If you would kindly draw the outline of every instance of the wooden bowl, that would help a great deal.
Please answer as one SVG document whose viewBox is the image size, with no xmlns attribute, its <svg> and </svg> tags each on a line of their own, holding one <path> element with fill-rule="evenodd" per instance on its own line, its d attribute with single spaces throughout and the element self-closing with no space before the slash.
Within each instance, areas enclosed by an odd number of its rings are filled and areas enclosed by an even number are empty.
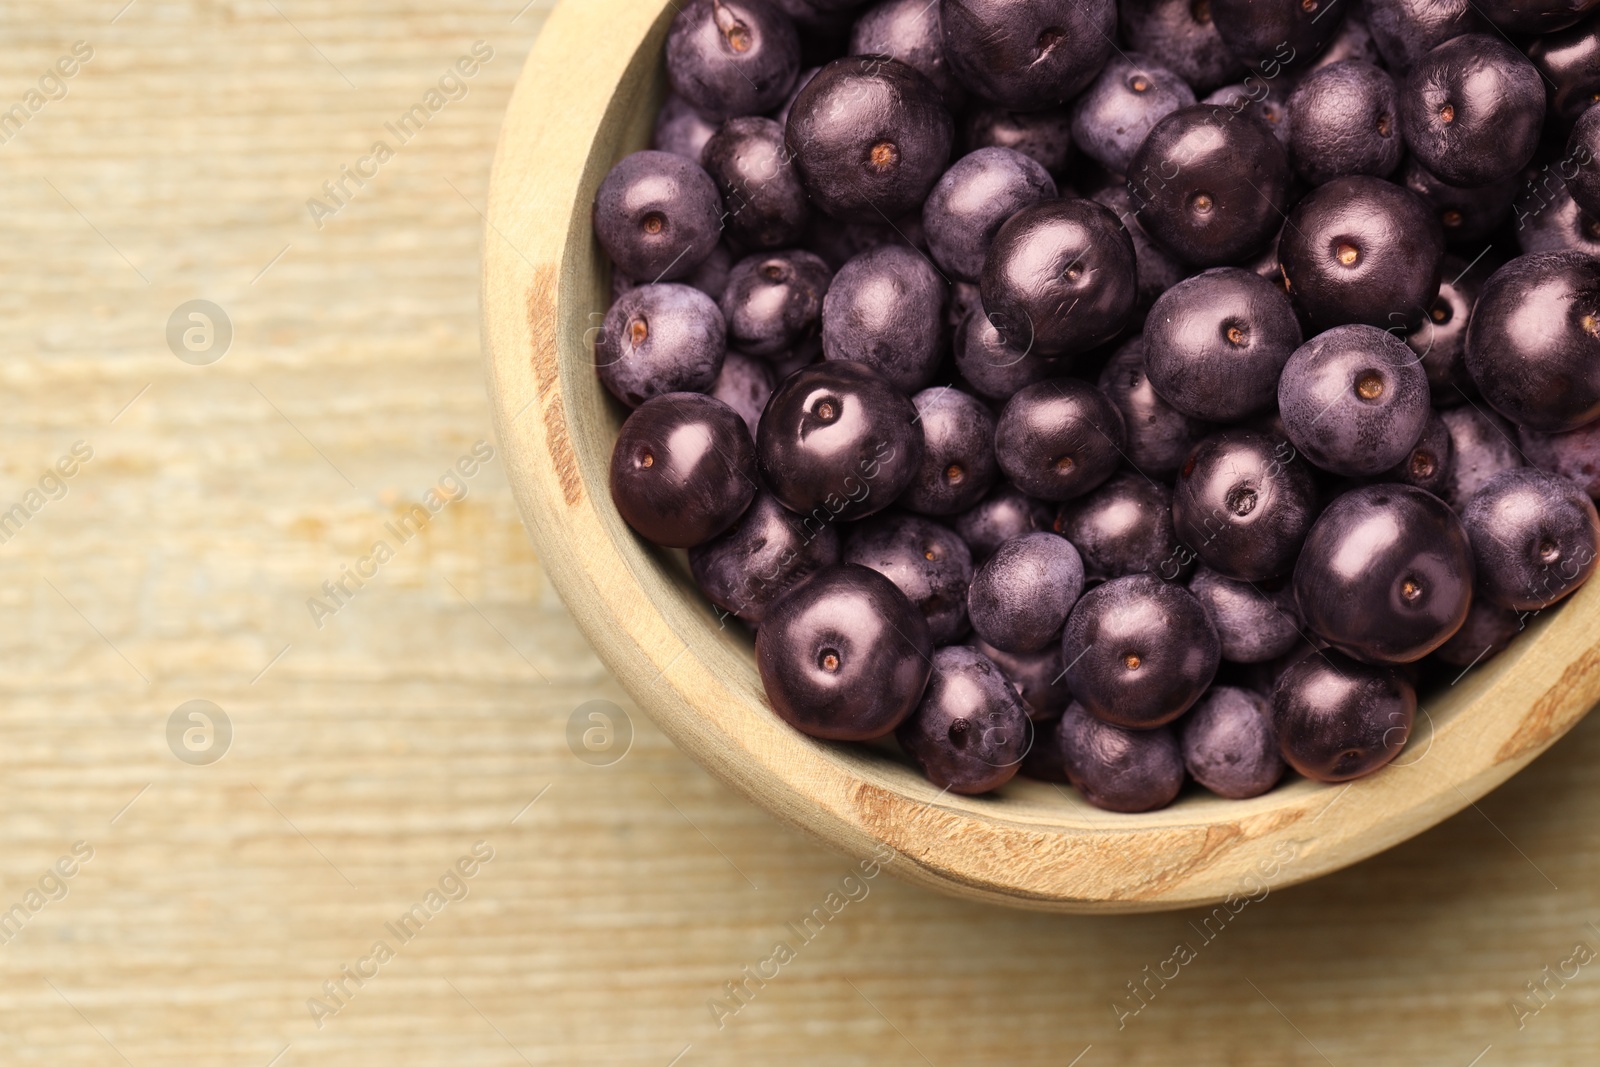
<svg viewBox="0 0 1600 1067">
<path fill-rule="evenodd" d="M 747 638 L 722 628 L 676 557 L 649 547 L 627 529 L 608 497 L 608 459 L 622 415 L 598 383 L 591 360 L 591 335 L 609 305 L 608 271 L 590 229 L 591 202 L 604 175 L 622 155 L 646 147 L 664 88 L 662 46 L 674 8 L 670 0 L 568 0 L 549 17 L 509 105 L 490 185 L 483 285 L 484 337 L 494 415 L 511 483 L 545 568 L 585 635 L 638 703 L 681 748 L 748 798 L 846 854 L 865 857 L 887 844 L 899 853 L 886 868 L 916 882 L 964 897 L 1041 910 L 1122 912 L 1191 906 L 1318 876 L 1377 853 L 1443 820 L 1515 773 L 1573 725 L 1600 695 L 1600 659 L 1592 642 L 1600 627 L 1600 582 L 1591 583 L 1569 603 L 1534 620 L 1512 649 L 1442 691 L 1426 693 L 1414 738 L 1395 765 L 1351 785 L 1327 786 L 1296 778 L 1256 800 L 1226 801 L 1192 790 L 1163 812 L 1119 816 L 1087 806 L 1070 788 L 1019 779 L 984 799 L 942 794 L 911 769 L 874 748 L 813 742 L 782 723 L 766 705 Z"/>
</svg>

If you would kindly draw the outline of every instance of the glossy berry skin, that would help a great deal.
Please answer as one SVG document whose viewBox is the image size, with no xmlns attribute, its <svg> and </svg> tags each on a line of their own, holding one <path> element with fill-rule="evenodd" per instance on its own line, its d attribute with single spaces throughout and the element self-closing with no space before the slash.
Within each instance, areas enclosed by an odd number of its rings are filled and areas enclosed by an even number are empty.
<svg viewBox="0 0 1600 1067">
<path fill-rule="evenodd" d="M 1067 666 L 1067 682 L 1076 699 L 1098 719 L 1130 729 L 1150 729 L 1171 722 L 1188 710 L 1210 685 L 1220 660 L 1219 638 L 1203 607 L 1184 587 L 1147 573 L 1105 581 L 1082 596 L 1066 622 L 1061 649 Z"/>
<path fill-rule="evenodd" d="M 716 382 L 726 351 L 726 332 L 721 313 L 712 298 L 689 286 L 673 284 L 639 286 L 622 294 L 608 312 L 596 340 L 594 356 L 599 377 L 609 392 L 629 407 L 636 407 L 652 397 L 675 392 L 705 391 Z"/>
<path fill-rule="evenodd" d="M 1415 690 L 1397 668 L 1363 664 L 1332 649 L 1305 658 L 1284 673 L 1273 694 L 1274 724 L 1284 760 L 1299 773 L 1320 782 L 1345 782 L 1377 771 L 1397 757 L 1409 737 L 1417 706 Z"/>
<path fill-rule="evenodd" d="M 1101 372 L 1098 385 L 1122 414 L 1127 438 L 1124 450 L 1128 464 L 1152 478 L 1171 481 L 1193 447 L 1213 429 L 1210 423 L 1185 415 L 1167 402 L 1153 387 L 1146 372 L 1144 343 L 1141 335 L 1131 339 L 1118 348 Z"/>
<path fill-rule="evenodd" d="M 1545 432 L 1569 431 L 1600 418 L 1600 261 L 1577 252 L 1543 252 L 1516 258 L 1491 275 L 1475 308 L 1467 343 L 1466 366 L 1484 399 L 1502 415 L 1518 425 Z"/>
<path fill-rule="evenodd" d="M 975 106 L 969 109 L 962 127 L 962 143 L 968 152 L 987 147 L 1002 147 L 1016 150 L 1036 160 L 1054 176 L 1059 177 L 1067 172 L 1072 153 L 1071 122 L 1070 112 L 1064 109 L 1037 111 L 1013 111 L 998 107 Z"/>
<path fill-rule="evenodd" d="M 880 375 L 862 363 L 830 362 L 804 368 L 787 378 L 774 393 L 763 416 L 756 444 L 762 476 L 784 505 L 798 513 L 827 521 L 860 519 L 887 508 L 914 479 L 921 465 L 924 438 L 912 403 Z"/>
<path fill-rule="evenodd" d="M 1519 428 L 1518 435 L 1521 451 L 1531 465 L 1545 471 L 1571 480 L 1580 486 L 1591 497 L 1600 496 L 1600 420 L 1575 430 L 1557 434 L 1546 434 Z"/>
<path fill-rule="evenodd" d="M 769 610 L 755 638 L 756 661 L 768 700 L 781 718 L 808 736 L 831 740 L 860 741 L 886 736 L 902 723 L 920 701 L 932 669 L 933 646 L 925 620 L 888 578 L 865 567 L 842 564 L 824 569 L 779 599 Z"/>
<path fill-rule="evenodd" d="M 969 546 L 976 561 L 982 562 L 1008 541 L 1028 534 L 1051 529 L 1053 507 L 1047 503 L 1028 496 L 1009 483 L 1003 483 L 982 501 L 954 518 L 952 526 Z"/>
<path fill-rule="evenodd" d="M 764 0 L 689 0 L 674 18 L 666 44 L 667 76 L 672 88 L 705 116 L 714 121 L 771 111 L 784 102 L 800 69 L 800 41 L 792 20 Z"/>
<path fill-rule="evenodd" d="M 801 517 L 785 509 L 770 492 L 759 490 L 751 504 L 726 532 L 689 550 L 689 563 L 697 585 L 713 604 L 752 625 L 759 625 L 774 602 L 815 572 L 838 563 L 841 555 L 839 534 L 836 526 L 804 522 Z"/>
<path fill-rule="evenodd" d="M 1527 184 L 1513 205 L 1518 250 L 1525 253 L 1569 250 L 1582 252 L 1591 256 L 1600 255 L 1600 221 L 1581 209 L 1573 199 L 1569 185 L 1561 179 L 1561 170 L 1573 171 L 1574 165 L 1562 160 Z"/>
<path fill-rule="evenodd" d="M 1420 323 L 1437 293 L 1444 247 L 1441 227 L 1422 199 L 1408 189 L 1368 175 L 1335 178 L 1307 195 L 1291 210 L 1279 247 L 1279 258 L 1293 299 L 1318 330 L 1351 323 L 1403 329 Z"/>
<path fill-rule="evenodd" d="M 1196 104 L 1194 92 L 1176 73 L 1139 52 L 1112 55 L 1090 86 L 1071 104 L 1073 139 L 1083 153 L 1114 174 L 1125 174 L 1136 151 L 1157 121 L 1174 110 Z"/>
<path fill-rule="evenodd" d="M 1443 497 L 1458 513 L 1476 492 L 1496 474 L 1525 465 L 1525 457 L 1517 446 L 1518 431 L 1502 418 L 1477 403 L 1443 411 L 1439 413 L 1450 435 L 1453 455 L 1448 490 Z"/>
<path fill-rule="evenodd" d="M 697 164 L 701 163 L 704 146 L 718 130 L 717 124 L 706 120 L 686 99 L 672 93 L 663 104 L 657 118 L 651 145 L 652 149 L 680 155 Z"/>
<path fill-rule="evenodd" d="M 991 321 L 1014 340 L 1010 344 L 1044 356 L 1080 353 L 1114 338 L 1127 322 L 1137 297 L 1137 271 L 1132 239 L 1113 213 L 1093 201 L 1074 198 L 1037 203 L 1019 211 L 1001 226 L 992 244 L 980 281 L 981 299 Z"/>
<path fill-rule="evenodd" d="M 766 362 L 735 352 L 728 352 L 715 382 L 706 391 L 709 395 L 729 405 L 744 420 L 753 442 L 757 434 L 760 417 L 773 391 L 774 381 L 772 369 Z"/>
<path fill-rule="evenodd" d="M 1007 477 L 1024 492 L 1042 500 L 1062 501 L 1086 494 L 1109 478 L 1119 464 L 1125 439 L 1120 412 L 1097 388 L 1082 380 L 1061 378 L 1040 382 L 1020 390 L 1008 401 L 998 420 L 995 441 L 996 458 Z"/>
<path fill-rule="evenodd" d="M 1229 267 L 1209 270 L 1178 283 L 1156 300 L 1144 328 L 1145 364 L 1152 386 L 1174 408 L 1195 419 L 1233 422 L 1271 409 L 1277 398 L 1277 380 L 1289 358 L 1301 344 L 1302 334 L 1291 303 L 1280 289 L 1251 271 Z"/>
<path fill-rule="evenodd" d="M 1464 669 L 1486 662 L 1508 647 L 1524 627 L 1524 613 L 1496 605 L 1481 597 L 1475 597 L 1469 610 L 1467 618 L 1459 630 L 1433 653 L 1433 659 L 1454 667 Z"/>
<path fill-rule="evenodd" d="M 1308 628 L 1348 655 L 1373 663 L 1411 663 L 1447 641 L 1465 619 L 1473 587 L 1474 563 L 1466 532 L 1447 504 L 1427 492 L 1407 486 L 1385 483 L 1354 489 L 1331 503 L 1308 535 L 1294 572 L 1294 589 L 1301 616 Z"/>
<path fill-rule="evenodd" d="M 974 570 L 971 554 L 964 542 L 951 529 L 917 516 L 894 514 L 877 516 L 854 527 L 844 545 L 843 561 L 868 567 L 888 577 L 926 619 L 931 637 L 936 645 L 951 643 L 962 638 L 968 630 L 966 601 Z"/>
<path fill-rule="evenodd" d="M 1413 157 L 1408 156 L 1392 179 L 1421 196 L 1439 221 L 1447 245 L 1471 257 L 1481 251 L 1486 241 L 1510 216 L 1520 183 L 1514 178 L 1480 187 L 1464 188 L 1447 183 L 1430 173 Z"/>
<path fill-rule="evenodd" d="M 1526 53 L 1549 87 L 1548 106 L 1554 121 L 1568 129 L 1594 103 L 1593 96 L 1600 88 L 1600 22 L 1590 19 L 1566 30 L 1542 36 L 1527 44 Z"/>
<path fill-rule="evenodd" d="M 697 163 L 673 153 L 646 151 L 632 154 L 617 164 L 602 182 L 593 207 L 593 223 L 597 238 L 616 269 L 633 279 L 646 282 L 672 281 L 689 277 L 711 254 L 721 236 L 723 205 L 715 183 Z"/>
<path fill-rule="evenodd" d="M 1564 29 L 1578 22 L 1595 9 L 1595 0 L 1487 0 L 1481 8 L 1487 18 L 1500 29 L 1514 34 L 1544 34 Z"/>
<path fill-rule="evenodd" d="M 1176 798 L 1183 784 L 1185 771 L 1177 737 L 1170 728 L 1128 730 L 1106 722 L 1089 713 L 1081 704 L 1074 703 L 1066 710 L 1056 728 L 1056 740 L 1068 778 L 1090 804 L 1106 810 L 1131 813 L 1150 811 L 1166 807 Z"/>
<path fill-rule="evenodd" d="M 1464 403 L 1475 390 L 1465 366 L 1466 343 L 1472 313 L 1487 276 L 1457 257 L 1447 255 L 1441 264 L 1442 279 L 1439 290 L 1421 326 L 1407 333 L 1403 339 L 1420 360 L 1428 379 L 1432 402 L 1436 408 L 1452 407 Z"/>
<path fill-rule="evenodd" d="M 1344 5 L 1329 4 L 1327 0 L 1212 0 L 1212 11 L 1218 31 L 1227 47 L 1244 65 L 1270 79 L 1281 75 L 1284 70 L 1307 66 L 1338 34 L 1345 15 Z"/>
<path fill-rule="evenodd" d="M 979 651 L 962 645 L 939 648 L 934 656 L 932 673 L 918 708 L 895 732 L 900 746 L 934 785 L 960 795 L 979 795 L 1000 787 L 1016 775 L 1034 732 L 1019 698 L 999 668 Z"/>
<path fill-rule="evenodd" d="M 1172 70 L 1198 93 L 1206 93 L 1244 76 L 1244 69 L 1224 44 L 1212 18 L 1210 3 L 1191 0 L 1153 0 L 1149 2 L 1120 5 L 1119 26 L 1131 47 Z"/>
<path fill-rule="evenodd" d="M 1024 207 L 1056 197 L 1057 185 L 1042 163 L 1012 148 L 983 147 L 957 160 L 939 180 L 924 207 L 922 217 L 931 255 L 941 268 L 955 278 L 973 283 L 979 281 L 992 241 L 1005 221 Z"/>
<path fill-rule="evenodd" d="M 746 257 L 733 267 L 719 302 L 727 326 L 729 347 L 770 360 L 790 352 L 797 345 L 820 332 L 824 299 L 831 285 L 832 273 L 820 258 L 809 252 L 793 250 Z"/>
<path fill-rule="evenodd" d="M 944 51 L 939 5 L 928 0 L 884 0 L 864 10 L 853 26 L 846 54 L 853 56 L 888 56 L 905 63 L 921 73 L 937 86 L 947 106 L 954 112 L 965 103 L 966 91 L 949 66 Z"/>
<path fill-rule="evenodd" d="M 1464 34 L 1494 32 L 1472 0 L 1368 0 L 1365 6 L 1367 22 L 1375 44 L 1385 63 L 1397 78 L 1406 74 L 1431 50 L 1446 41 Z"/>
<path fill-rule="evenodd" d="M 1079 550 L 1086 576 L 1091 580 L 1103 580 L 1138 573 L 1151 573 L 1172 581 L 1187 571 L 1188 553 L 1180 545 L 1173 528 L 1170 489 L 1139 472 L 1121 470 L 1092 492 L 1062 505 L 1053 527 Z"/>
<path fill-rule="evenodd" d="M 976 505 L 1001 476 L 993 448 L 995 420 L 986 405 L 956 388 L 942 386 L 923 390 L 911 398 L 920 418 L 924 440 L 924 459 L 913 482 L 899 499 L 900 506 L 922 514 L 940 516 L 956 515 Z"/>
<path fill-rule="evenodd" d="M 1339 326 L 1316 336 L 1296 351 L 1283 370 L 1278 389 L 1279 409 L 1289 439 L 1310 461 L 1322 469 L 1347 476 L 1375 475 L 1400 463 L 1418 443 L 1430 413 L 1430 393 L 1426 375 L 1410 348 L 1390 333 L 1369 325 Z"/>
<path fill-rule="evenodd" d="M 810 217 L 810 205 L 803 185 L 785 150 L 783 128 L 775 121 L 761 116 L 745 116 L 728 120 L 705 145 L 701 163 L 716 183 L 727 210 L 727 229 L 733 240 L 750 249 L 779 249 L 797 244 L 804 237 Z"/>
<path fill-rule="evenodd" d="M 645 539 L 666 547 L 690 548 L 724 532 L 744 511 L 756 494 L 756 456 L 742 418 L 724 403 L 698 393 L 673 393 L 647 400 L 626 419 L 614 445 L 610 466 L 610 496 L 624 520 Z"/>
<path fill-rule="evenodd" d="M 967 609 L 973 628 L 982 639 L 1007 653 L 1034 653 L 1057 641 L 1062 627 L 1084 588 L 1084 566 L 1077 550 L 1070 542 L 1053 533 L 1042 532 L 1030 534 L 1005 543 L 978 569 L 967 594 Z"/>
<path fill-rule="evenodd" d="M 1584 490 L 1571 480 L 1526 467 L 1499 473 L 1477 491 L 1461 512 L 1461 521 L 1471 541 L 1480 594 L 1491 602 L 1510 609 L 1528 611 L 1546 608 L 1579 588 L 1593 573 L 1600 548 L 1600 522 L 1593 502 Z"/>
<path fill-rule="evenodd" d="M 1447 497 L 1453 483 L 1454 449 L 1448 426 L 1438 413 L 1430 413 L 1419 441 L 1396 466 L 1381 476 L 1382 480 L 1401 483 L 1425 490 L 1442 499 Z"/>
<path fill-rule="evenodd" d="M 1569 138 L 1565 157 L 1567 170 L 1563 173 L 1569 193 L 1580 209 L 1592 216 L 1600 215 L 1600 115 L 1591 108 L 1579 117 Z"/>
<path fill-rule="evenodd" d="M 835 219 L 870 222 L 896 219 L 922 204 L 949 162 L 954 135 L 953 122 L 936 86 L 920 73 L 895 59 L 839 59 L 825 66 L 798 95 L 788 118 L 786 141 L 815 204 Z"/>
<path fill-rule="evenodd" d="M 1235 687 L 1218 686 L 1211 689 L 1183 721 L 1180 730 L 1180 744 L 1186 769 L 1201 785 L 1217 795 L 1232 799 L 1247 799 L 1271 791 L 1287 769 L 1280 752 L 1271 703 L 1259 693 Z"/>
<path fill-rule="evenodd" d="M 1246 113 L 1204 104 L 1172 112 L 1157 123 L 1134 157 L 1127 174 L 1128 189 L 1142 227 L 1181 260 L 1202 267 L 1238 264 L 1263 248 L 1284 221 L 1282 213 L 1289 204 L 1290 169 L 1286 151 L 1265 123 Z"/>
<path fill-rule="evenodd" d="M 902 245 L 884 245 L 862 253 L 844 265 L 835 276 L 823 302 L 822 337 L 825 356 L 829 361 L 851 361 L 870 365 L 898 389 L 908 394 L 925 386 L 935 374 L 944 352 L 943 313 L 949 287 L 924 254 Z"/>
<path fill-rule="evenodd" d="M 1288 441 L 1278 436 L 1238 426 L 1220 431 L 1198 444 L 1182 467 L 1172 496 L 1175 533 L 1208 566 L 1235 580 L 1258 582 L 1288 573 L 1318 513 L 1319 496 L 1311 468 Z"/>
<path fill-rule="evenodd" d="M 1187 585 L 1190 591 L 1202 605 L 1218 633 L 1223 659 L 1236 663 L 1263 663 L 1285 654 L 1302 641 L 1298 612 L 1289 583 L 1279 578 L 1249 583 L 1230 578 L 1201 564 Z"/>
<path fill-rule="evenodd" d="M 1413 155 L 1428 171 L 1451 184 L 1464 187 L 1484 186 L 1513 176 L 1532 159 L 1538 145 L 1545 117 L 1545 92 L 1540 76 L 1528 59 L 1497 34 L 1476 33 L 1453 38 L 1428 52 L 1414 67 L 1400 93 L 1400 112 L 1406 143 Z"/>
<path fill-rule="evenodd" d="M 976 95 L 1012 110 L 1029 111 L 1062 106 L 1088 86 L 1113 52 L 1117 17 L 1114 0 L 940 0 L 945 55 L 956 76 Z"/>
<path fill-rule="evenodd" d="M 1314 186 L 1343 175 L 1358 174 L 1386 177 L 1399 165 L 1405 146 L 1400 132 L 1396 84 L 1388 73 L 1371 63 L 1349 60 L 1316 70 L 1301 81 L 1289 99 L 1291 161 L 1297 173 Z"/>
<path fill-rule="evenodd" d="M 1245 82 L 1226 86 L 1213 92 L 1199 103 L 1220 111 L 1223 117 L 1230 119 L 1248 115 L 1260 120 L 1287 151 L 1291 133 L 1289 110 L 1287 106 L 1290 88 L 1280 82 L 1264 82 L 1253 77 Z"/>
<path fill-rule="evenodd" d="M 953 338 L 955 366 L 965 385 L 977 394 L 993 401 L 1007 401 L 1023 388 L 1062 374 L 1069 357 L 1045 357 L 1030 351 L 1031 339 L 1026 335 L 1016 338 L 1018 346 L 1007 343 L 1014 335 L 997 328 L 980 304 L 958 324 Z"/>
<path fill-rule="evenodd" d="M 1035 653 L 1004 653 L 975 635 L 969 638 L 968 644 L 990 659 L 1003 673 L 1022 702 L 1028 717 L 1036 723 L 1047 723 L 1053 728 L 1054 722 L 1071 702 L 1071 694 L 1063 678 L 1064 670 L 1059 642 L 1053 642 Z M 1049 730 L 1041 730 L 1036 733 L 1034 748 L 1049 747 Z"/>
</svg>

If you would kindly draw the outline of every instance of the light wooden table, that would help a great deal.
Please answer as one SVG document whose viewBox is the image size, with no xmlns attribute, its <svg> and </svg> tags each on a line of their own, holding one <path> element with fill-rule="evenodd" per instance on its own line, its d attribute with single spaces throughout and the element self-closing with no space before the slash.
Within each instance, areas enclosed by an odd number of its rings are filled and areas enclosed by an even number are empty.
<svg viewBox="0 0 1600 1067">
<path fill-rule="evenodd" d="M 1224 925 L 1185 913 L 1109 919 L 1043 917 L 952 902 L 879 876 L 806 944 L 788 927 L 821 905 L 850 867 L 731 795 L 674 750 L 626 700 L 572 628 L 529 549 L 497 463 L 489 462 L 421 534 L 403 542 L 387 529 L 489 431 L 478 359 L 476 286 L 486 173 L 504 102 L 546 3 L 274 0 L 3 3 L 0 110 L 10 109 L 81 39 L 94 53 L 0 150 L 5 212 L 0 507 L 41 505 L 1 548 L 0 904 L 21 928 L 0 946 L 0 1063 L 101 1065 L 826 1064 L 988 1065 L 1593 1064 L 1600 1055 L 1600 958 L 1561 984 L 1541 977 L 1600 935 L 1600 719 L 1581 726 L 1520 778 L 1443 826 L 1356 869 L 1252 903 Z M 633 748 L 611 767 L 586 766 L 567 747 L 568 716 L 594 698 L 632 712 Z M 173 309 L 194 298 L 217 303 L 234 326 L 230 350 L 210 366 L 180 362 L 164 338 Z M 168 748 L 168 717 L 193 698 L 224 708 L 234 735 L 221 761 L 193 767 Z M 494 54 L 403 146 L 387 129 L 481 39 Z M 319 228 L 306 204 L 381 139 L 396 150 Z M 318 629 L 306 604 L 380 541 L 395 551 Z M 796 956 L 719 1026 L 710 1007 L 782 940 Z M 1161 969 L 1181 941 L 1196 955 L 1134 1015 L 1127 984 Z M 94 452 L 57 499 L 27 493 L 79 440 Z M 494 857 L 457 884 L 429 915 L 427 893 L 479 841 Z M 1537 979 L 1550 990 L 1520 1028 L 1509 1003 Z M 428 921 L 405 942 L 388 928 L 419 902 Z M 77 843 L 92 859 L 48 873 Z M 358 987 L 340 968 L 375 974 Z"/>
</svg>

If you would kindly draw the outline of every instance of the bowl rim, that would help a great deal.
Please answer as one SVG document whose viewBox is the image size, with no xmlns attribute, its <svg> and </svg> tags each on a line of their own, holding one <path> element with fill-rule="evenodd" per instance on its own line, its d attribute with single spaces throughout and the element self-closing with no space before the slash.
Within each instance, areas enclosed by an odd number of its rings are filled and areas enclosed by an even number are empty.
<svg viewBox="0 0 1600 1067">
<path fill-rule="evenodd" d="M 1173 909 L 1230 900 L 1326 874 L 1385 850 L 1468 806 L 1543 752 L 1600 698 L 1600 582 L 1590 583 L 1558 611 L 1547 611 L 1506 651 L 1427 699 L 1411 742 L 1394 765 L 1365 779 L 1332 788 L 1300 779 L 1245 802 L 1189 794 L 1163 811 L 1123 816 L 1091 808 L 1069 788 L 1018 779 L 995 797 L 966 798 L 937 790 L 913 771 L 866 748 L 812 741 L 781 722 L 765 703 L 747 639 L 730 639 L 677 560 L 640 542 L 624 524 L 608 498 L 608 462 L 618 417 L 592 369 L 590 339 L 608 304 L 605 268 L 590 228 L 594 191 L 617 158 L 646 145 L 663 86 L 660 55 L 675 7 L 670 0 L 566 0 L 547 18 L 508 104 L 492 171 L 484 233 L 482 340 L 493 419 L 510 484 L 541 562 L 579 627 L 641 709 L 695 760 L 750 800 L 852 858 L 894 856 L 885 867 L 903 878 L 958 896 L 1016 907 L 1065 912 L 1122 912 Z"/>
</svg>

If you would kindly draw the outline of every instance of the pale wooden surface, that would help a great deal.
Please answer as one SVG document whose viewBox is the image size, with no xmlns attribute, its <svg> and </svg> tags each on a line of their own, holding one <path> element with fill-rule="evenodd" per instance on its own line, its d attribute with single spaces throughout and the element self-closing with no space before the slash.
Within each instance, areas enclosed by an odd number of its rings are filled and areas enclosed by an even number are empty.
<svg viewBox="0 0 1600 1067">
<path fill-rule="evenodd" d="M 1470 1064 L 1586 1064 L 1600 1058 L 1600 961 L 1582 970 L 1519 1032 L 1505 1002 L 1581 941 L 1600 942 L 1600 718 L 1588 720 L 1514 781 L 1433 832 L 1361 866 L 1251 905 L 1120 1033 L 1109 1003 L 1192 931 L 1193 913 L 1120 918 L 1049 918 L 956 902 L 881 877 L 719 1032 L 705 1004 L 837 885 L 847 866 L 715 784 L 636 713 L 634 750 L 609 770 L 579 764 L 564 741 L 568 713 L 594 696 L 626 702 L 571 627 L 531 556 L 498 464 L 319 632 L 304 601 L 382 533 L 383 523 L 489 431 L 476 339 L 477 269 L 488 164 L 506 97 L 542 12 L 516 4 L 170 3 L 112 3 L 0 4 L 7 45 L 0 97 L 9 107 L 75 39 L 93 43 L 95 60 L 0 153 L 6 201 L 1 501 L 9 507 L 76 439 L 92 443 L 96 459 L 0 553 L 4 735 L 0 751 L 0 908 L 10 908 L 77 839 L 93 843 L 96 856 L 0 955 L 0 1063 L 268 1064 L 386 1064 L 664 1064 L 679 1063 L 998 1064 L 1103 1065 Z M 304 204 L 478 38 L 497 56 L 346 209 L 317 232 Z M 495 860 L 319 1032 L 304 1005 L 480 837 L 496 848 Z M 161 337 L 172 308 L 199 295 L 226 306 L 237 328 L 232 352 L 207 369 L 179 364 Z M 234 717 L 234 749 L 209 769 L 180 764 L 165 747 L 167 714 L 192 697 L 214 699 Z"/>
<path fill-rule="evenodd" d="M 1119 913 L 1211 905 L 1256 892 L 1264 873 L 1285 885 L 1337 871 L 1430 828 L 1483 796 L 1546 749 L 1600 699 L 1600 583 L 1535 622 L 1513 649 L 1453 684 L 1425 691 L 1411 751 L 1382 773 L 1332 789 L 1299 778 L 1248 802 L 1227 801 L 1195 788 L 1162 811 L 1129 815 L 1093 809 L 1070 789 L 1019 779 L 983 798 L 939 792 L 910 767 L 865 748 L 817 743 L 784 726 L 761 693 L 750 641 L 723 624 L 685 575 L 680 557 L 654 551 L 629 530 L 608 500 L 610 460 L 621 415 L 593 372 L 593 324 L 610 301 L 610 282 L 592 233 L 590 203 L 615 160 L 649 144 L 649 122 L 665 89 L 661 55 L 675 0 L 588 0 L 558 8 L 547 22 L 509 104 L 490 184 L 483 295 L 490 398 L 506 473 L 549 575 L 576 622 L 621 684 L 681 748 L 747 798 L 855 859 L 889 846 L 901 856 L 893 869 L 916 881 L 971 899 L 1047 911 Z M 570 58 L 603 36 L 612 46 L 577 69 Z"/>
</svg>

